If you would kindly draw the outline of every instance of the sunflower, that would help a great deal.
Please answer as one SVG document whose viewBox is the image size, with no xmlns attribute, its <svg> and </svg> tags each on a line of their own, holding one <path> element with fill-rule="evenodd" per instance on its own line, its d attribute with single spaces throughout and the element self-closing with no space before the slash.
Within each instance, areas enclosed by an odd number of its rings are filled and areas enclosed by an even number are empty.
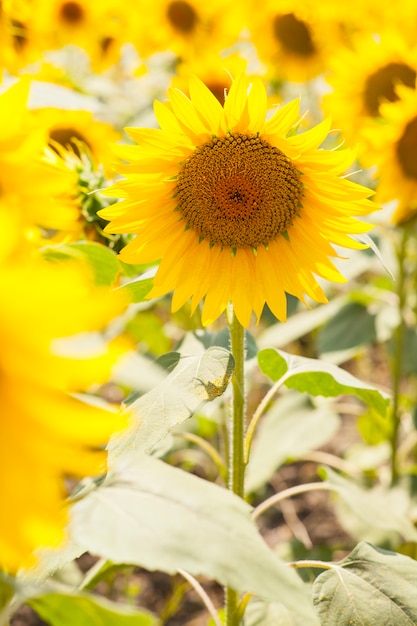
<svg viewBox="0 0 417 626">
<path fill-rule="evenodd" d="M 161 260 L 149 297 L 157 297 L 174 290 L 172 306 L 176 311 L 190 298 L 193 311 L 203 299 L 202 320 L 205 326 L 217 319 L 231 300 L 240 323 L 247 327 L 253 310 L 258 319 L 266 302 L 278 319 L 286 320 L 286 291 L 304 302 L 306 294 L 316 301 L 327 301 L 314 275 L 337 281 L 344 279 L 328 257 L 337 255 L 331 244 L 355 248 L 362 246 L 348 235 L 368 231 L 368 225 L 351 217 L 367 214 L 375 208 L 368 198 L 372 191 L 339 176 L 354 158 L 348 150 L 327 151 L 318 149 L 330 130 L 328 120 L 301 134 L 295 134 L 298 117 L 298 100 L 281 107 L 266 121 L 267 95 L 262 81 L 255 77 L 251 84 L 243 73 L 232 84 L 223 107 L 206 86 L 196 76 L 189 79 L 190 100 L 179 90 L 171 90 L 169 106 L 156 101 L 155 112 L 161 129 L 128 129 L 129 134 L 141 145 L 119 147 L 119 155 L 131 165 L 119 165 L 119 171 L 127 174 L 127 178 L 113 187 L 112 194 L 126 199 L 100 212 L 101 216 L 112 222 L 105 228 L 112 233 L 136 233 L 136 237 L 121 252 L 121 259 L 128 263 L 144 263 Z"/>
<path fill-rule="evenodd" d="M 125 21 L 128 16 L 121 6 L 112 0 L 37 0 L 31 3 L 31 25 L 39 38 L 43 40 L 43 50 L 57 49 L 66 45 L 74 45 L 84 50 L 88 55 L 95 70 L 101 70 L 119 59 L 120 49 L 125 42 L 126 29 L 128 25 Z"/>
<path fill-rule="evenodd" d="M 171 82 L 171 87 L 179 89 L 188 95 L 188 89 L 189 79 L 192 74 L 198 76 L 216 97 L 222 105 L 224 101 L 225 95 L 230 88 L 234 76 L 246 71 L 248 62 L 238 54 L 234 53 L 227 56 L 223 56 L 207 52 L 198 58 L 179 62 L 176 68 L 176 73 Z"/>
<path fill-rule="evenodd" d="M 44 152 L 48 142 L 48 129 L 46 125 L 42 126 L 34 113 L 28 110 L 27 104 L 30 85 L 29 81 L 21 80 L 0 95 L 0 178 L 1 202 L 13 212 L 20 223 L 20 230 L 27 234 L 28 239 L 32 240 L 40 237 L 40 228 L 59 230 L 72 230 L 79 220 L 79 206 L 75 194 L 77 179 L 76 173 L 64 168 L 58 169 L 43 160 Z"/>
<path fill-rule="evenodd" d="M 325 11 L 319 10 L 317 4 L 306 0 L 284 0 L 278 3 L 274 0 L 267 0 L 259 11 L 259 4 L 253 1 L 248 23 L 251 40 L 257 51 L 260 58 L 267 66 L 271 79 L 301 82 L 315 77 L 325 69 L 328 57 L 334 53 L 336 43 L 340 37 L 339 24 L 337 20 L 328 19 Z"/>
<path fill-rule="evenodd" d="M 399 99 L 395 102 L 382 104 L 380 108 L 381 119 L 368 129 L 368 141 L 370 148 L 369 158 L 376 166 L 377 189 L 376 196 L 380 202 L 397 201 L 397 206 L 392 216 L 393 223 L 400 224 L 409 220 L 417 215 L 417 162 L 416 157 L 417 135 L 417 91 L 403 86 L 397 86 L 397 94 Z"/>
<path fill-rule="evenodd" d="M 155 0 L 150 11 L 147 0 L 139 0 L 137 5 L 136 18 L 132 24 L 131 39 L 142 56 L 146 57 L 156 52 L 169 50 L 182 59 L 197 58 L 209 49 L 219 51 L 235 43 L 243 26 L 246 2 L 242 2 L 237 5 L 233 3 L 226 3 L 222 0 L 213 0 L 205 3 L 198 0 Z"/>
<path fill-rule="evenodd" d="M 112 366 L 120 352 L 118 345 L 103 347 L 99 353 L 84 352 L 79 358 L 68 358 L 68 337 L 77 333 L 99 329 L 121 311 L 121 304 L 109 290 L 94 288 L 86 278 L 85 267 L 69 264 L 49 264 L 37 258 L 31 258 L 30 262 L 17 261 L 10 255 L 2 260 L 0 276 L 0 339 L 2 347 L 0 358 L 0 392 L 2 404 L 0 424 L 0 492 L 3 514 L 0 520 L 0 567 L 11 572 L 33 563 L 36 548 L 47 545 L 57 545 L 62 539 L 66 516 L 66 491 L 63 478 L 102 474 L 105 470 L 105 455 L 103 448 L 112 433 L 123 425 L 118 414 L 83 402 L 70 394 L 86 390 L 94 383 L 102 384 L 108 380 Z M 1 232 L 0 243 L 8 237 L 8 233 Z"/>
<path fill-rule="evenodd" d="M 333 91 L 324 97 L 323 104 L 325 111 L 331 114 L 333 121 L 342 128 L 347 141 L 361 144 L 361 156 L 366 159 L 368 145 L 364 140 L 363 129 L 371 122 L 380 116 L 380 108 L 383 102 L 398 100 L 396 87 L 399 83 L 411 87 L 415 87 L 417 72 L 417 45 L 411 47 L 397 31 L 385 31 L 378 37 L 362 35 L 355 38 L 353 49 L 345 49 L 334 56 L 331 71 L 327 79 Z M 370 164 L 365 160 L 365 164 Z"/>
<path fill-rule="evenodd" d="M 73 152 L 80 157 L 80 146 L 84 145 L 96 163 L 105 163 L 111 158 L 110 143 L 119 141 L 120 137 L 110 124 L 96 120 L 91 112 L 84 110 L 75 110 L 52 108 L 35 109 L 34 114 L 39 121 L 40 127 L 47 128 L 49 145 L 53 148 L 57 144 Z"/>
<path fill-rule="evenodd" d="M 42 50 L 41 41 L 32 30 L 30 17 L 31 13 L 29 3 L 24 0 L 10 2 L 6 0 L 1 3 L 0 12 L 0 59 L 1 67 L 13 74 L 18 72 L 22 68 L 37 60 Z"/>
</svg>

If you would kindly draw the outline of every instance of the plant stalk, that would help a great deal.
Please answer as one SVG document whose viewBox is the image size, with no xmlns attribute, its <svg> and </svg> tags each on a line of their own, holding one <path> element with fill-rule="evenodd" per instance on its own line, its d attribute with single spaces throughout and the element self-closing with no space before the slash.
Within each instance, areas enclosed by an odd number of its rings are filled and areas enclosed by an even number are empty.
<svg viewBox="0 0 417 626">
<path fill-rule="evenodd" d="M 397 254 L 398 268 L 397 288 L 399 321 L 394 336 L 394 355 L 392 369 L 392 404 L 390 445 L 391 449 L 391 483 L 394 484 L 398 478 L 399 472 L 397 456 L 399 432 L 401 423 L 400 406 L 400 388 L 402 376 L 405 327 L 404 313 L 406 301 L 406 271 L 408 231 L 407 226 L 404 226 Z"/>
<path fill-rule="evenodd" d="M 244 450 L 245 428 L 245 410 L 246 406 L 245 397 L 244 372 L 245 350 L 245 331 L 235 315 L 232 305 L 228 305 L 227 318 L 230 332 L 231 352 L 234 358 L 235 364 L 234 374 L 232 378 L 232 404 L 228 427 L 229 440 L 227 464 L 228 472 L 228 479 L 227 483 L 228 489 L 240 497 L 244 498 L 244 479 L 245 467 Z M 239 593 L 228 586 L 225 591 L 225 626 L 238 626 L 241 622 L 239 607 Z"/>
</svg>

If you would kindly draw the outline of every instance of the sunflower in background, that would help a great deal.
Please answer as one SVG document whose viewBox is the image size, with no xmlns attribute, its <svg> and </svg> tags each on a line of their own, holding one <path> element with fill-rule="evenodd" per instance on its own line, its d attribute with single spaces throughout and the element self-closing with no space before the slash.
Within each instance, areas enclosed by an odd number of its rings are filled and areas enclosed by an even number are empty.
<svg viewBox="0 0 417 626">
<path fill-rule="evenodd" d="M 197 59 L 192 59 L 180 61 L 176 68 L 176 73 L 172 79 L 171 86 L 179 89 L 188 95 L 188 88 L 190 76 L 195 74 L 206 85 L 221 104 L 223 104 L 227 93 L 230 88 L 234 77 L 247 70 L 248 61 L 237 53 L 224 56 L 208 53 Z"/>
<path fill-rule="evenodd" d="M 0 118 L 2 122 L 0 128 L 0 185 L 2 192 L 1 200 L 14 215 L 14 220 L 20 224 L 19 230 L 25 233 L 28 242 L 39 244 L 42 236 L 41 229 L 65 230 L 71 227 L 79 218 L 79 211 L 74 193 L 76 182 L 76 175 L 68 170 L 51 170 L 51 166 L 43 161 L 44 151 L 48 141 L 47 128 L 39 125 L 27 106 L 30 82 L 22 79 L 0 95 Z"/>
<path fill-rule="evenodd" d="M 96 120 L 91 112 L 84 110 L 49 108 L 33 109 L 33 114 L 36 118 L 40 126 L 47 129 L 49 146 L 53 149 L 58 144 L 65 149 L 73 151 L 76 155 L 80 156 L 80 145 L 84 145 L 97 164 L 102 163 L 108 163 L 112 156 L 111 144 L 120 140 L 121 136 L 110 124 Z"/>
<path fill-rule="evenodd" d="M 5 70 L 12 74 L 16 74 L 24 67 L 38 60 L 43 51 L 43 42 L 32 28 L 31 17 L 31 9 L 29 0 L 6 0 L 1 3 L 0 18 L 0 65 L 2 72 Z"/>
<path fill-rule="evenodd" d="M 368 143 L 371 147 L 369 158 L 376 166 L 375 176 L 377 180 L 376 197 L 381 202 L 398 201 L 392 217 L 393 224 L 401 224 L 417 216 L 417 161 L 416 157 L 417 143 L 417 91 L 400 85 L 397 89 L 398 101 L 391 103 L 383 103 L 380 108 L 381 119 L 368 128 Z"/>
<path fill-rule="evenodd" d="M 346 138 L 352 145 L 359 143 L 360 155 L 365 165 L 373 165 L 372 160 L 368 159 L 369 145 L 365 138 L 370 134 L 362 132 L 366 127 L 381 115 L 380 109 L 384 102 L 395 102 L 399 97 L 396 87 L 401 84 L 411 88 L 415 88 L 417 72 L 417 44 L 411 47 L 398 31 L 385 31 L 378 36 L 364 35 L 356 38 L 353 49 L 345 49 L 334 56 L 332 63 L 332 69 L 327 79 L 333 91 L 323 98 L 323 106 L 326 112 L 330 113 L 335 124 L 341 127 Z"/>
<path fill-rule="evenodd" d="M 297 1 L 287 0 L 278 3 L 273 0 L 267 0 L 260 11 L 256 0 L 252 2 L 248 24 L 250 38 L 255 47 L 260 58 L 266 65 L 270 79 L 277 81 L 288 80 L 294 82 L 301 82 L 314 78 L 324 71 L 330 54 L 333 54 L 340 35 L 340 29 L 339 22 L 328 17 L 325 11 L 316 4 L 308 0 Z"/>
<path fill-rule="evenodd" d="M 364 247 L 349 236 L 367 231 L 369 225 L 352 217 L 367 214 L 377 208 L 367 199 L 373 192 L 340 176 L 354 159 L 349 150 L 319 150 L 330 129 L 327 121 L 301 134 L 295 134 L 299 121 L 297 100 L 281 108 L 266 122 L 267 94 L 261 80 L 240 75 L 232 84 L 223 107 L 209 89 L 195 77 L 190 78 L 190 100 L 180 90 L 170 89 L 168 105 L 155 102 L 155 113 L 161 129 L 127 129 L 139 146 L 119 146 L 118 155 L 131 165 L 120 165 L 118 171 L 128 177 L 113 187 L 112 194 L 125 200 L 99 212 L 110 223 L 105 229 L 112 233 L 135 233 L 136 237 L 120 253 L 126 263 L 146 263 L 161 260 L 149 297 L 159 297 L 173 290 L 172 308 L 175 312 L 190 299 L 193 312 L 203 299 L 202 322 L 206 325 L 217 319 L 231 300 L 240 324 L 249 326 L 252 310 L 258 319 L 266 302 L 278 320 L 286 319 L 286 292 L 305 302 L 306 296 L 323 303 L 327 299 L 315 276 L 342 282 L 343 278 L 329 258 L 338 256 L 332 244 L 353 248 Z"/>
<path fill-rule="evenodd" d="M 0 95 L 0 112 L 3 123 L 0 129 L 0 186 L 2 190 L 2 199 L 17 224 L 20 231 L 25 233 L 27 245 L 37 247 L 48 242 L 74 241 L 85 238 L 109 240 L 101 237 L 103 222 L 96 216 L 96 210 L 101 207 L 99 197 L 90 193 L 105 186 L 105 171 L 100 165 L 101 159 L 110 155 L 110 140 L 117 140 L 119 136 L 109 125 L 94 120 L 91 114 L 85 111 L 63 111 L 56 109 L 31 110 L 27 108 L 30 82 L 22 79 Z"/>
<path fill-rule="evenodd" d="M 197 0 L 156 0 L 149 10 L 149 3 L 145 0 L 139 0 L 136 4 L 131 26 L 131 39 L 141 56 L 147 57 L 156 52 L 169 50 L 181 59 L 186 60 L 206 54 L 209 49 L 218 52 L 235 43 L 244 25 L 246 1 L 236 4 L 221 0 L 213 0 L 204 3 Z"/>
<path fill-rule="evenodd" d="M 101 71 L 119 60 L 121 48 L 126 41 L 127 15 L 121 4 L 111 0 L 33 0 L 29 3 L 30 11 L 29 19 L 32 30 L 38 41 L 42 43 L 42 52 L 60 49 L 64 46 L 76 46 L 85 52 L 88 57 L 94 71 Z"/>
</svg>

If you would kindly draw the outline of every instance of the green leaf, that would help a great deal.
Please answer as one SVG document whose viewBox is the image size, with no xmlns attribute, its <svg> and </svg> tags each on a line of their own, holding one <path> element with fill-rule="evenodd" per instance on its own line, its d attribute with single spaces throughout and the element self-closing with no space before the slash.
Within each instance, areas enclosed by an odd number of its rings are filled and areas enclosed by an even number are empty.
<svg viewBox="0 0 417 626">
<path fill-rule="evenodd" d="M 341 562 L 318 576 L 313 587 L 313 599 L 318 612 L 322 626 L 382 626 L 414 626 L 417 622 L 417 563 L 408 557 L 380 549 L 362 542 Z"/>
<path fill-rule="evenodd" d="M 15 591 L 12 579 L 8 577 L 0 571 L 0 614 L 2 610 L 8 605 L 12 599 L 14 595 Z"/>
<path fill-rule="evenodd" d="M 277 350 L 270 348 L 262 349 L 258 354 L 258 363 L 262 373 L 269 377 L 269 378 L 275 382 L 284 376 L 284 375 L 288 370 L 288 366 L 286 361 Z"/>
<path fill-rule="evenodd" d="M 338 429 L 340 424 L 340 417 L 325 406 L 317 408 L 312 407 L 304 395 L 287 393 L 274 404 L 261 421 L 252 448 L 248 465 L 245 484 L 248 492 L 254 491 L 266 483 L 278 468 L 289 459 L 293 460 L 301 457 L 307 452 L 315 449 L 328 441 Z"/>
<path fill-rule="evenodd" d="M 94 280 L 97 285 L 112 286 L 120 271 L 120 266 L 116 254 L 108 248 L 96 242 L 82 242 L 50 246 L 46 246 L 43 250 L 43 254 L 46 259 L 50 261 L 59 261 L 73 259 L 79 259 L 87 261 L 91 268 L 93 273 Z"/>
<path fill-rule="evenodd" d="M 381 540 L 394 533 L 410 541 L 417 541 L 417 530 L 407 515 L 407 510 L 410 505 L 404 490 L 397 488 L 387 489 L 379 486 L 372 488 L 365 488 L 352 481 L 345 478 L 327 467 L 320 469 L 320 473 L 324 479 L 332 485 L 342 500 L 344 505 L 341 509 L 340 522 L 348 531 L 353 531 L 355 535 L 365 536 L 376 530 Z M 356 524 L 350 521 L 351 517 L 355 518 Z"/>
<path fill-rule="evenodd" d="M 318 334 L 318 349 L 321 354 L 345 350 L 358 346 L 366 345 L 375 342 L 377 338 L 375 323 L 375 316 L 370 314 L 365 306 L 356 302 L 350 302 L 334 315 L 320 330 Z"/>
<path fill-rule="evenodd" d="M 417 361 L 416 357 L 417 349 L 417 332 L 415 328 L 405 327 L 404 331 L 402 357 L 402 370 L 403 375 L 416 374 L 417 372 Z M 396 347 L 393 338 L 389 343 L 389 349 L 393 359 L 395 357 L 395 351 Z"/>
<path fill-rule="evenodd" d="M 267 547 L 250 515 L 252 508 L 244 501 L 225 489 L 147 455 L 133 454 L 123 456 L 104 484 L 71 507 L 69 532 L 76 542 L 80 542 L 93 553 L 116 563 L 130 563 L 152 570 L 161 570 L 173 575 L 180 567 L 193 575 L 203 575 L 243 592 L 251 592 L 265 599 L 282 602 L 290 610 L 299 610 L 305 603 L 304 586 L 297 574 L 287 566 Z M 301 626 L 307 622 L 301 619 L 295 623 Z M 305 610 L 304 616 L 310 615 L 307 606 Z"/>
<path fill-rule="evenodd" d="M 28 602 L 41 618 L 51 626 L 156 626 L 161 622 L 149 612 L 142 610 L 135 610 L 94 596 L 82 595 L 74 595 L 58 593 L 49 593 L 28 600 Z"/>
<path fill-rule="evenodd" d="M 221 348 L 211 348 L 199 356 L 186 356 L 173 353 L 173 357 L 178 363 L 171 373 L 156 387 L 129 405 L 128 409 L 132 416 L 129 427 L 121 434 L 113 437 L 109 445 L 109 462 L 127 450 L 140 450 L 149 452 L 161 441 L 167 436 L 174 427 L 189 418 L 204 402 L 212 400 L 222 395 L 226 389 L 234 369 L 233 358 L 229 352 Z"/>
<path fill-rule="evenodd" d="M 146 297 L 151 290 L 153 285 L 153 278 L 138 278 L 136 279 L 124 284 L 116 289 L 116 290 L 126 293 L 128 298 L 130 302 L 135 303 L 139 303 L 145 301 Z"/>
<path fill-rule="evenodd" d="M 293 611 L 288 610 L 283 604 L 275 603 L 268 603 L 257 600 L 252 600 L 248 605 L 245 614 L 244 626 L 293 626 L 297 623 L 296 616 Z M 310 614 L 307 621 L 305 609 L 303 612 L 305 623 L 309 626 L 321 626 L 311 601 L 311 589 L 305 585 L 305 604 L 304 609 L 309 606 L 310 610 Z"/>
<path fill-rule="evenodd" d="M 334 397 L 342 395 L 353 395 L 370 405 L 382 415 L 385 415 L 389 404 L 389 396 L 374 386 L 360 380 L 341 368 L 327 361 L 303 357 L 268 348 L 258 353 L 258 359 L 262 366 L 267 368 L 268 374 L 273 380 L 277 380 L 281 377 L 283 383 L 289 388 L 315 396 Z"/>
</svg>

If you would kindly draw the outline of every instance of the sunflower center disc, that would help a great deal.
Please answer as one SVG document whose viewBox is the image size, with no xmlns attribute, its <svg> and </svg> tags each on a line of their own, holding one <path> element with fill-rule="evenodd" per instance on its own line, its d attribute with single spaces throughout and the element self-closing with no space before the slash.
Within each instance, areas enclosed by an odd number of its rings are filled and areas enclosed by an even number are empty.
<svg viewBox="0 0 417 626">
<path fill-rule="evenodd" d="M 308 26 L 291 13 L 276 16 L 273 22 L 273 30 L 275 38 L 279 41 L 286 51 L 292 53 L 302 56 L 312 56 L 316 50 Z"/>
<path fill-rule="evenodd" d="M 415 156 L 415 147 L 417 144 L 417 118 L 413 118 L 406 126 L 401 138 L 398 142 L 396 147 L 397 151 L 397 155 L 405 176 L 409 178 L 417 179 L 417 162 Z"/>
<path fill-rule="evenodd" d="M 396 62 L 392 62 L 383 67 L 378 70 L 367 79 L 364 92 L 364 102 L 369 115 L 375 117 L 379 115 L 379 109 L 382 101 L 387 100 L 393 103 L 399 99 L 395 89 L 397 84 L 400 83 L 410 87 L 414 87 L 416 78 L 416 71 L 404 63 Z"/>
<path fill-rule="evenodd" d="M 198 147 L 183 165 L 178 177 L 176 192 L 177 207 L 188 227 L 194 230 L 198 236 L 223 247 L 238 248 L 255 247 L 266 244 L 288 229 L 299 210 L 302 186 L 297 171 L 289 158 L 279 150 L 257 136 L 231 133 L 225 137 L 217 138 Z"/>
<path fill-rule="evenodd" d="M 198 19 L 197 15 L 193 7 L 187 2 L 180 0 L 169 3 L 167 10 L 167 15 L 168 19 L 174 28 L 185 34 L 191 33 L 194 29 L 197 23 Z"/>
<path fill-rule="evenodd" d="M 63 21 L 70 25 L 76 25 L 83 21 L 84 17 L 84 10 L 82 6 L 77 2 L 73 1 L 69 1 L 64 3 L 61 7 L 60 11 L 60 15 Z"/>
</svg>

